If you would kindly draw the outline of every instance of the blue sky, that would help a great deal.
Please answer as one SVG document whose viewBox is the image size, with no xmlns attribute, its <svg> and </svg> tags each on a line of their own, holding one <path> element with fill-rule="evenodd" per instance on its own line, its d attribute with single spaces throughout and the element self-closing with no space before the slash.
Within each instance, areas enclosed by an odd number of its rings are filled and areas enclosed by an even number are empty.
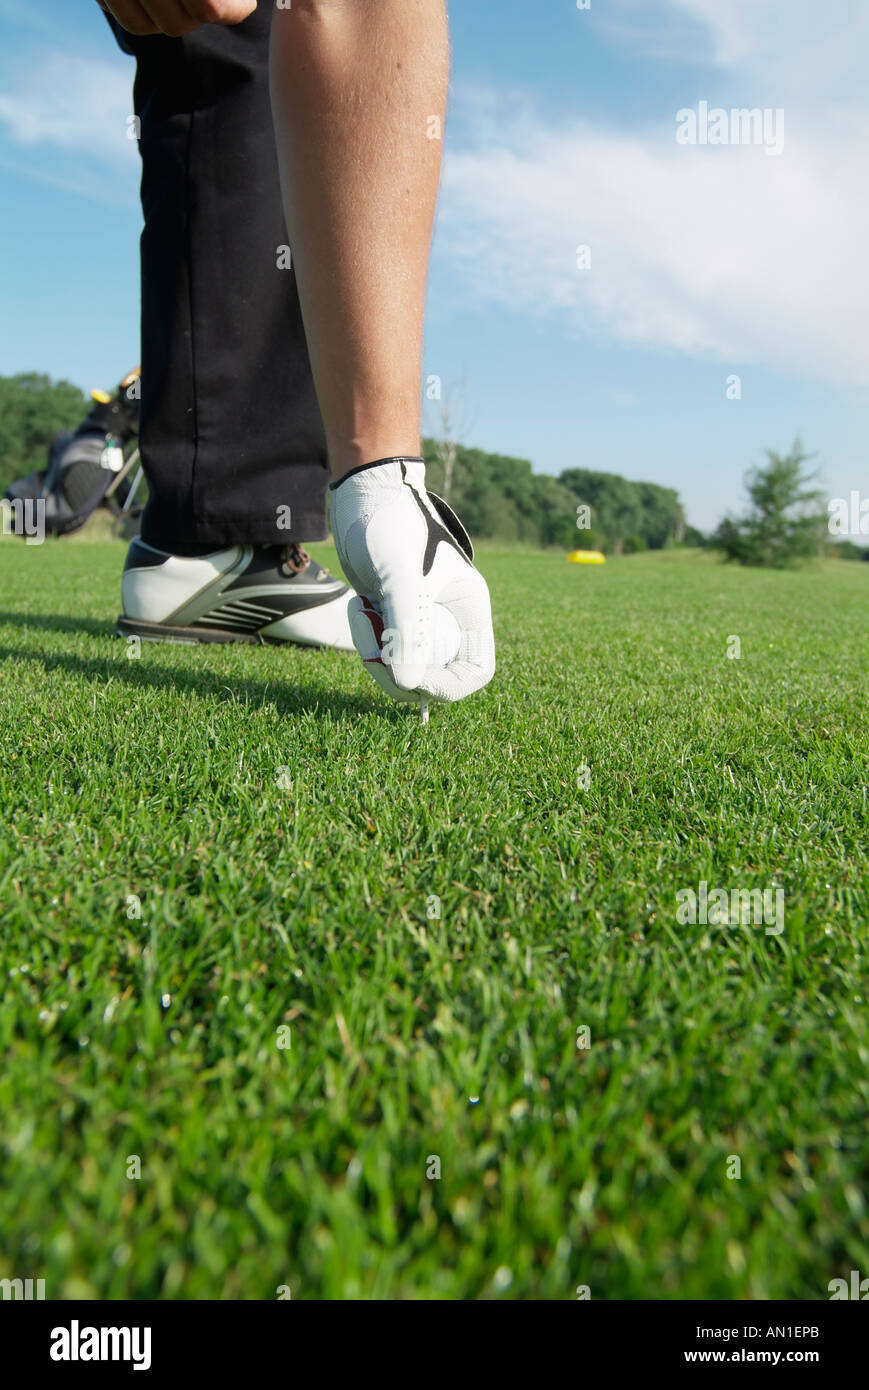
<svg viewBox="0 0 869 1390">
<path fill-rule="evenodd" d="M 693 523 L 707 529 L 741 499 L 741 475 L 770 448 L 787 449 L 797 433 L 816 452 L 829 497 L 869 488 L 866 439 L 869 396 L 869 197 L 864 169 L 869 117 L 864 68 L 869 42 L 869 5 L 853 0 L 592 0 L 588 11 L 569 0 L 452 0 L 453 86 L 443 187 L 434 247 L 426 344 L 426 372 L 464 386 L 465 442 L 530 459 L 538 472 L 585 465 L 678 487 Z M 39 369 L 89 387 L 113 384 L 138 358 L 138 154 L 126 133 L 134 63 L 116 49 L 95 0 L 0 0 L 0 311 L 0 373 Z M 676 112 L 710 105 L 782 111 L 782 153 L 769 155 L 763 145 L 678 145 Z M 728 377 L 741 380 L 741 399 L 727 399 Z M 579 245 L 590 247 L 590 268 L 577 268 Z"/>
</svg>

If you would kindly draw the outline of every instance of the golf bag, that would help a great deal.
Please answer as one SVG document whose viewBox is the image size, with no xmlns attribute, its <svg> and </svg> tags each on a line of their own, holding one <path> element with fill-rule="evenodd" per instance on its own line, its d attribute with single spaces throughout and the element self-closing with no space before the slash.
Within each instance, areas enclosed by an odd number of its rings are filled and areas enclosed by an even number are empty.
<svg viewBox="0 0 869 1390">
<path fill-rule="evenodd" d="M 93 406 L 76 430 L 59 432 L 50 444 L 47 468 L 10 483 L 3 496 L 8 503 L 42 504 L 45 534 L 64 535 L 80 529 L 98 507 L 103 506 L 115 516 L 115 533 L 130 538 L 138 534 L 143 505 L 136 500 L 143 479 L 138 446 L 140 368 L 136 368 L 123 379 L 113 396 L 101 391 L 91 391 Z"/>
</svg>

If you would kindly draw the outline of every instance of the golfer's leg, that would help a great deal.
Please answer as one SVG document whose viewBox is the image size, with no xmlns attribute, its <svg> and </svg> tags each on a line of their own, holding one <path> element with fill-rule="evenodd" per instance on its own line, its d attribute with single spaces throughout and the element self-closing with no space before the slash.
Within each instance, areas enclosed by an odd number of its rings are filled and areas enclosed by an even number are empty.
<svg viewBox="0 0 869 1390">
<path fill-rule="evenodd" d="M 274 11 L 271 46 L 272 102 L 285 207 L 313 373 L 324 423 L 332 473 L 338 478 L 353 467 L 391 456 L 418 456 L 420 449 L 422 327 L 427 269 L 440 166 L 449 59 L 444 0 L 294 0 L 290 9 Z"/>
</svg>

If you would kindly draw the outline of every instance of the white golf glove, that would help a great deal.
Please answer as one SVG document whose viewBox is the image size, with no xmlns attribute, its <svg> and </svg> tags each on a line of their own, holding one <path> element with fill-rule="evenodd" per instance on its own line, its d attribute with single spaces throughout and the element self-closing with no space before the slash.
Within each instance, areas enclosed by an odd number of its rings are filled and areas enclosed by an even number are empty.
<svg viewBox="0 0 869 1390">
<path fill-rule="evenodd" d="M 494 641 L 489 594 L 485 580 L 473 564 L 473 547 L 467 534 L 448 504 L 426 491 L 424 460 L 416 458 L 391 458 L 355 469 L 330 487 L 331 527 L 344 573 L 356 593 L 348 608 L 352 637 L 364 664 L 385 691 L 398 700 L 419 703 L 422 698 L 453 703 L 482 688 L 491 680 L 495 670 Z"/>
</svg>

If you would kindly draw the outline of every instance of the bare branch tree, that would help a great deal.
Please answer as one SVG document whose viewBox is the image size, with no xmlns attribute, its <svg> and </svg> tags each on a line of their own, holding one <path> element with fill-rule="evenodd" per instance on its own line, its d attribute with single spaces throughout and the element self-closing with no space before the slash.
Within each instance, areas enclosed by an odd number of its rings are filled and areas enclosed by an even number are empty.
<svg viewBox="0 0 869 1390">
<path fill-rule="evenodd" d="M 465 375 L 442 391 L 439 378 L 432 379 L 437 383 L 437 394 L 433 397 L 429 395 L 428 406 L 434 419 L 434 434 L 435 454 L 443 469 L 443 482 L 442 489 L 444 500 L 449 502 L 457 453 L 462 437 L 470 430 L 472 422 L 467 409 L 467 382 Z"/>
</svg>

